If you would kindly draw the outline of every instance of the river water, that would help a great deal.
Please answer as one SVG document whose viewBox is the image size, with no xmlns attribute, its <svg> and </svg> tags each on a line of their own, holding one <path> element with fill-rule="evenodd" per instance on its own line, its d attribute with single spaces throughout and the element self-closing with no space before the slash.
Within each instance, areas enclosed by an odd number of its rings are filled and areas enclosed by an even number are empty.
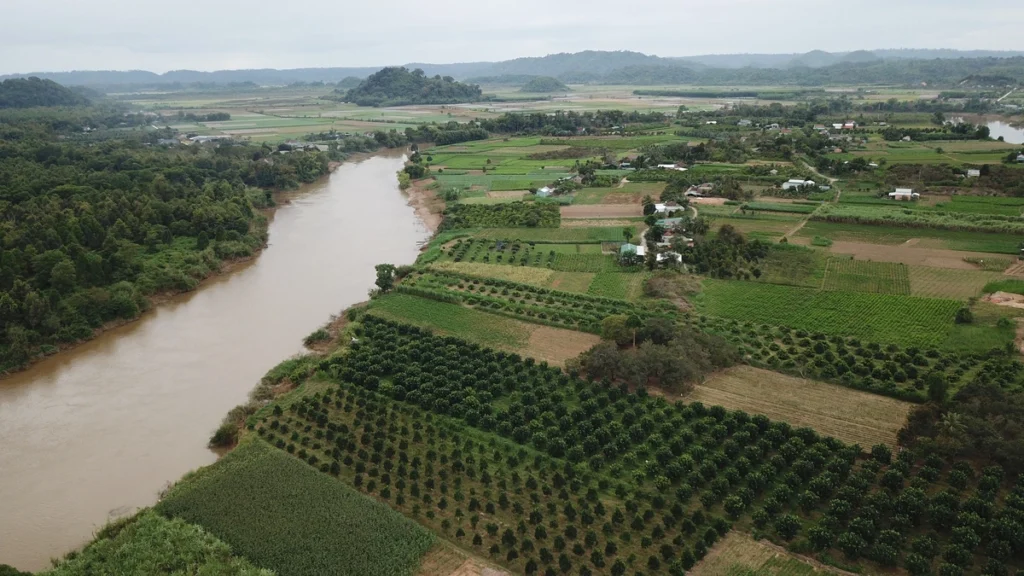
<svg viewBox="0 0 1024 576">
<path fill-rule="evenodd" d="M 204 446 L 228 410 L 246 400 L 247 394 L 271 367 L 302 350 L 301 339 L 347 306 L 366 299 L 378 263 L 410 264 L 429 233 L 398 188 L 395 173 L 403 165 L 403 156 L 391 154 L 341 166 L 324 182 L 294 195 L 276 211 L 269 228 L 269 246 L 257 259 L 145 315 L 141 320 L 106 333 L 91 342 L 55 356 L 0 383 L 0 562 L 34 571 L 86 541 L 110 519 L 155 503 L 158 491 L 188 471 L 213 462 L 217 456 Z"/>
<path fill-rule="evenodd" d="M 1008 123 L 1000 121 L 994 121 L 986 123 L 990 130 L 990 137 L 994 139 L 1003 136 L 1005 142 L 1017 144 L 1024 144 L 1024 128 L 1016 128 Z"/>
</svg>

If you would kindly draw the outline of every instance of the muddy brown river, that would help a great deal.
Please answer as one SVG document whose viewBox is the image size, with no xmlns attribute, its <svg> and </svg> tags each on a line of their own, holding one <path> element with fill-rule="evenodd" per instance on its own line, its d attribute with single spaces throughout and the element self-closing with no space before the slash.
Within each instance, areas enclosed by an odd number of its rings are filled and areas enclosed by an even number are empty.
<svg viewBox="0 0 1024 576">
<path fill-rule="evenodd" d="M 327 321 L 330 315 L 366 298 L 378 263 L 411 264 L 429 233 L 398 188 L 395 173 L 404 164 L 401 155 L 389 155 L 341 166 L 325 182 L 282 198 L 269 228 L 269 246 L 258 258 L 145 315 L 141 320 L 104 334 L 89 343 L 60 354 L 0 382 L 0 561 L 27 571 L 48 567 L 49 561 L 85 543 L 105 522 L 154 503 L 160 490 L 190 470 L 214 462 L 217 456 L 205 447 L 208 439 L 228 410 L 241 403 L 263 374 L 282 360 L 302 351 L 302 338 Z"/>
</svg>

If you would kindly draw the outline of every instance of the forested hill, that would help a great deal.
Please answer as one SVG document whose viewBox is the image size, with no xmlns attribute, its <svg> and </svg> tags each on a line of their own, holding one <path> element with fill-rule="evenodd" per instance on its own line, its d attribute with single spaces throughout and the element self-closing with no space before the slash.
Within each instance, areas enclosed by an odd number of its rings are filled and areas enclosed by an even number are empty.
<svg viewBox="0 0 1024 576">
<path fill-rule="evenodd" d="M 483 94 L 478 86 L 457 82 L 453 78 L 437 76 L 429 77 L 420 69 L 410 71 L 403 67 L 390 67 L 375 73 L 345 94 L 345 101 L 354 103 L 361 106 L 387 106 L 417 104 L 450 104 L 477 101 Z"/>
<path fill-rule="evenodd" d="M 51 80 L 45 80 L 35 77 L 10 79 L 0 82 L 0 109 L 60 106 L 76 106 L 89 104 L 89 100 L 67 88 Z"/>
<path fill-rule="evenodd" d="M 55 352 L 61 345 L 91 337 L 94 330 L 108 322 L 135 318 L 147 305 L 147 296 L 156 292 L 189 290 L 219 267 L 221 260 L 249 256 L 265 242 L 265 220 L 254 208 L 268 204 L 268 193 L 258 187 L 283 187 L 314 180 L 328 171 L 326 154 L 295 151 L 287 155 L 273 155 L 270 149 L 228 144 L 169 147 L 147 145 L 143 131 L 97 129 L 85 136 L 77 126 L 142 125 L 146 117 L 89 108 L 33 110 L 8 110 L 0 114 L 0 371 L 18 368 L 39 354 Z"/>
<path fill-rule="evenodd" d="M 543 77 L 536 77 L 530 80 L 521 88 L 521 92 L 528 93 L 538 93 L 561 92 L 565 92 L 569 90 L 567 86 L 556 78 Z"/>
</svg>

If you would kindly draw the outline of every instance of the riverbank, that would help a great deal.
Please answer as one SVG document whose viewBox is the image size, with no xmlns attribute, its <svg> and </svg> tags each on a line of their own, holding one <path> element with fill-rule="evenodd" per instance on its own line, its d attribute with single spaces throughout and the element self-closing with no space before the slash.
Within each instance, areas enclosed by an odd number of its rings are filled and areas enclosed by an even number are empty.
<svg viewBox="0 0 1024 576">
<path fill-rule="evenodd" d="M 137 322 L 114 329 L 70 351 L 50 357 L 1 383 L 0 395 L 0 470 L 0 560 L 26 571 L 46 568 L 50 559 L 82 546 L 102 525 L 154 503 L 161 489 L 191 470 L 213 463 L 217 457 L 206 445 L 230 409 L 246 401 L 254 386 L 282 360 L 306 353 L 302 341 L 334 314 L 366 299 L 375 279 L 375 264 L 412 265 L 430 233 L 397 187 L 395 172 L 402 168 L 401 150 L 358 161 L 353 157 L 317 186 L 284 195 L 269 221 L 269 245 L 250 261 L 236 264 L 204 282 L 202 289 L 173 297 L 153 309 Z"/>
<path fill-rule="evenodd" d="M 125 318 L 109 321 L 94 329 L 88 338 L 56 344 L 51 351 L 34 355 L 24 365 L 0 371 L 0 382 L 14 375 L 28 370 L 40 362 L 67 352 L 94 340 L 105 333 L 142 320 L 159 308 L 181 297 L 200 290 L 213 279 L 223 277 L 258 258 L 269 245 L 268 227 L 271 220 L 281 204 L 289 204 L 290 196 L 298 194 L 324 184 L 337 169 L 348 163 L 361 162 L 393 150 L 381 148 L 375 151 L 355 153 L 348 156 L 342 161 L 331 161 L 328 165 L 328 172 L 313 182 L 301 186 L 295 190 L 280 190 L 272 192 L 275 202 L 274 206 L 258 209 L 262 219 L 258 224 L 263 228 L 257 231 L 259 236 L 263 236 L 263 242 L 249 255 L 221 260 L 216 269 L 211 271 L 201 278 L 195 278 L 198 283 L 195 287 L 181 290 L 164 290 L 145 296 L 146 306 L 135 318 Z"/>
</svg>

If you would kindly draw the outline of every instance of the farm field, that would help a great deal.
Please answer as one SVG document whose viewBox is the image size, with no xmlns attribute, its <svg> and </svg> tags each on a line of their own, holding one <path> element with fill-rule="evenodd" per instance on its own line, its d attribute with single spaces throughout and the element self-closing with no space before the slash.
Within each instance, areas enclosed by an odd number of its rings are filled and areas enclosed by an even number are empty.
<svg viewBox="0 0 1024 576">
<path fill-rule="evenodd" d="M 683 400 L 690 402 L 698 401 L 708 405 L 720 405 L 729 409 L 764 415 L 774 420 L 786 421 L 796 427 L 807 426 L 822 434 L 835 437 L 847 443 L 868 446 L 879 444 L 896 445 L 896 435 L 914 404 L 832 384 L 789 376 L 749 366 L 739 366 L 720 372 L 698 385 Z"/>
<path fill-rule="evenodd" d="M 567 360 L 575 357 L 599 342 L 599 338 L 591 334 L 528 323 L 457 305 L 405 294 L 392 294 L 373 302 L 371 309 L 375 315 L 435 330 L 440 334 L 455 335 L 483 345 L 520 354 L 561 366 Z"/>
<path fill-rule="evenodd" d="M 483 229 L 473 234 L 474 238 L 497 240 L 517 239 L 525 242 L 548 243 L 582 243 L 623 242 L 622 228 L 616 227 L 575 227 L 567 228 L 563 227 L 558 229 L 524 228 L 493 228 Z"/>
<path fill-rule="evenodd" d="M 643 293 L 643 284 L 651 275 L 644 273 L 603 272 L 596 275 L 587 292 L 591 295 L 628 300 L 637 300 Z"/>
<path fill-rule="evenodd" d="M 960 270 L 922 266 L 908 266 L 910 285 L 910 294 L 916 296 L 934 298 L 965 299 L 981 295 L 982 290 L 987 283 L 1000 280 L 1006 277 L 1000 272 L 989 272 L 977 270 Z"/>
<path fill-rule="evenodd" d="M 909 295 L 911 291 L 907 265 L 899 263 L 875 262 L 833 257 L 828 259 L 823 285 L 823 290 L 865 292 L 872 293 Z"/>
<path fill-rule="evenodd" d="M 828 238 L 836 242 L 848 242 L 852 243 L 891 246 L 910 243 L 908 247 L 917 247 L 981 253 L 1014 254 L 1018 252 L 1018 241 L 1011 235 L 974 232 L 961 232 L 924 228 L 900 228 L 896 227 L 850 224 L 839 224 L 826 222 L 810 221 L 797 233 L 797 237 L 806 238 L 808 242 L 816 236 Z M 877 249 L 878 254 L 884 254 L 886 249 Z M 833 252 L 839 251 L 833 246 Z"/>
<path fill-rule="evenodd" d="M 877 342 L 895 343 L 907 346 L 936 346 L 944 342 L 952 330 L 954 314 L 961 304 L 955 301 L 919 298 L 884 294 L 844 293 L 758 283 L 705 280 L 702 291 L 695 299 L 696 307 L 701 313 L 734 319 L 786 326 L 830 334 L 858 337 Z M 900 323 L 894 323 L 892 318 L 901 318 Z"/>
<path fill-rule="evenodd" d="M 755 540 L 747 534 L 737 531 L 733 531 L 711 548 L 707 556 L 688 573 L 692 576 L 806 576 L 818 574 L 846 574 L 820 564 L 811 565 L 773 545 Z"/>
<path fill-rule="evenodd" d="M 801 246 L 777 244 L 773 246 L 765 259 L 759 264 L 762 274 L 759 280 L 768 283 L 821 288 L 826 272 L 826 264 L 829 259 L 824 251 Z"/>
<path fill-rule="evenodd" d="M 260 566 L 274 570 L 280 576 L 319 575 L 336 571 L 354 575 L 413 574 L 423 556 L 436 540 L 431 533 L 382 504 L 360 494 L 333 478 L 319 472 L 300 460 L 257 439 L 242 444 L 216 464 L 203 469 L 179 482 L 157 506 L 158 512 L 198 524 L 230 545 L 233 551 Z"/>
</svg>

